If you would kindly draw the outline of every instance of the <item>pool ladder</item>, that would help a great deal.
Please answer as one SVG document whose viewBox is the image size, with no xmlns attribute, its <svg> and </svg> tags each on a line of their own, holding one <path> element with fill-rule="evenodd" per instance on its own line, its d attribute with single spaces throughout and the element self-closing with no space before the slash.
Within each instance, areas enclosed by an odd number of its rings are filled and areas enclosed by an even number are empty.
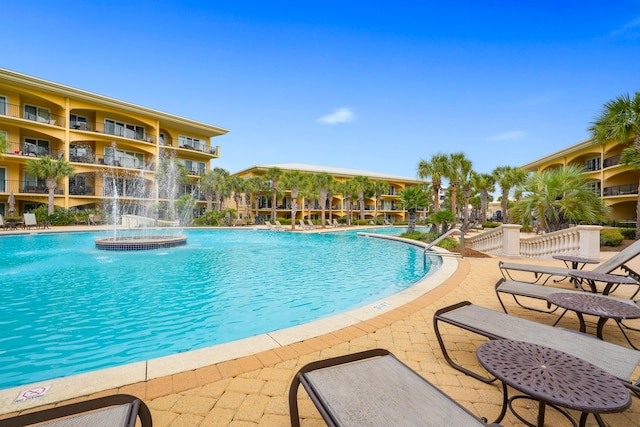
<svg viewBox="0 0 640 427">
<path fill-rule="evenodd" d="M 447 255 L 450 256 L 458 256 L 462 259 L 464 258 L 463 254 L 464 250 L 464 233 L 461 229 L 457 228 L 452 228 L 429 244 L 424 248 L 423 253 L 423 260 L 425 268 L 427 263 L 426 259 L 427 257 L 427 251 L 430 251 L 431 248 L 444 239 L 449 236 L 455 233 L 460 233 L 460 244 L 459 242 L 460 250 L 460 255 L 452 254 Z M 436 255 L 441 256 L 446 254 L 440 253 Z"/>
</svg>

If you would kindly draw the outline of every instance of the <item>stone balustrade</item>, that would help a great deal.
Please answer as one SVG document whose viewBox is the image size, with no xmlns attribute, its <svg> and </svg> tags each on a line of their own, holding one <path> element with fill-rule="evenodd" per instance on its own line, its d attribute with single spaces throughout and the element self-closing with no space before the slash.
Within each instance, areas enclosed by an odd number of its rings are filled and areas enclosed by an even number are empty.
<svg viewBox="0 0 640 427">
<path fill-rule="evenodd" d="M 599 234 L 602 227 L 589 225 L 581 225 L 550 233 L 526 238 L 522 238 L 520 231 L 521 226 L 514 224 L 504 224 L 499 227 L 481 233 L 474 236 L 465 237 L 466 245 L 472 249 L 500 256 L 513 257 L 540 258 L 549 258 L 556 254 L 565 254 L 591 258 L 600 258 L 600 241 Z"/>
</svg>

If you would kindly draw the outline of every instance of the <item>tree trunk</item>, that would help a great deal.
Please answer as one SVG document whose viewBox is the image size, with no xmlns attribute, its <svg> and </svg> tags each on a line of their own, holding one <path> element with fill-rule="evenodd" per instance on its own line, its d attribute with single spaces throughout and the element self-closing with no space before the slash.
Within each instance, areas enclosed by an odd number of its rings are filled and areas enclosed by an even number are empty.
<svg viewBox="0 0 640 427">
<path fill-rule="evenodd" d="M 407 233 L 411 233 L 415 231 L 416 225 L 416 208 L 412 208 L 408 210 L 408 226 Z"/>
<path fill-rule="evenodd" d="M 55 198 L 54 199 L 55 192 L 57 185 L 57 180 L 49 178 L 46 179 L 46 184 L 48 191 L 48 215 L 52 215 L 54 214 Z"/>
<path fill-rule="evenodd" d="M 327 199 L 327 191 L 323 188 L 321 188 L 320 191 L 321 216 L 321 228 L 326 228 L 325 221 L 326 216 L 325 207 Z"/>
</svg>

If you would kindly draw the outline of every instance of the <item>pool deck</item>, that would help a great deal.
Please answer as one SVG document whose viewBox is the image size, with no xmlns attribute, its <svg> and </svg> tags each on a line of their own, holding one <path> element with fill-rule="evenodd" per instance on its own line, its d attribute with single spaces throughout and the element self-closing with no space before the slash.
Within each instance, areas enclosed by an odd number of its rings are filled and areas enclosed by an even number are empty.
<svg viewBox="0 0 640 427">
<path fill-rule="evenodd" d="M 259 345 L 250 344 L 241 351 L 249 353 L 230 359 L 217 353 L 208 356 L 227 359 L 216 364 L 214 360 L 202 367 L 138 382 L 133 372 L 128 385 L 108 387 L 67 402 L 121 392 L 133 394 L 143 399 L 151 409 L 155 427 L 206 426 L 290 426 L 288 411 L 288 389 L 294 374 L 300 367 L 312 361 L 373 348 L 386 348 L 477 416 L 492 420 L 499 414 L 502 396 L 499 385 L 482 383 L 451 368 L 443 358 L 436 339 L 432 323 L 433 314 L 437 309 L 465 300 L 497 310 L 501 309 L 492 287 L 501 276 L 498 266 L 499 258 L 446 258 L 455 265 L 440 285 L 419 294 L 411 294 L 410 300 L 375 308 L 380 312 L 361 321 L 354 318 L 346 320 L 347 326 L 340 326 L 340 322 L 315 322 L 282 340 L 291 342 L 262 350 Z M 469 333 L 457 331 L 446 334 L 448 343 L 457 343 L 456 358 L 477 367 L 475 348 L 480 339 Z M 633 398 L 631 407 L 622 413 L 602 415 L 605 422 L 619 427 L 640 425 L 640 399 Z M 299 391 L 301 419 L 304 427 L 326 425 L 304 391 Z M 510 314 L 552 325 L 557 316 L 542 314 L 517 308 L 512 304 Z M 14 401 L 17 396 L 15 389 L 9 401 L 0 399 L 0 419 L 22 410 Z M 121 381 L 128 372 L 103 370 L 94 375 L 105 384 Z M 624 344 L 614 322 L 608 322 L 604 332 L 608 341 Z M 546 412 L 546 425 L 566 425 L 566 421 L 552 409 Z M 523 414 L 533 421 L 537 408 L 536 403 L 523 403 Z M 558 326 L 577 329 L 577 319 L 568 313 Z M 501 423 L 505 426 L 525 425 L 509 413 Z M 535 264 L 562 265 L 557 260 L 521 260 Z M 29 406 L 47 402 L 45 398 L 31 400 Z M 615 252 L 601 252 L 601 261 L 609 257 Z M 640 261 L 633 260 L 629 266 L 640 269 Z M 598 425 L 593 417 L 589 417 L 587 426 Z"/>
</svg>

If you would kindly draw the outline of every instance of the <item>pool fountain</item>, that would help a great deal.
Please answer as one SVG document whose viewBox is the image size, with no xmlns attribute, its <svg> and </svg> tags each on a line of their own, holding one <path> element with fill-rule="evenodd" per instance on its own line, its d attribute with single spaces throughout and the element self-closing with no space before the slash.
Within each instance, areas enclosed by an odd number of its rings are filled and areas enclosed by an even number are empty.
<svg viewBox="0 0 640 427">
<path fill-rule="evenodd" d="M 142 169 L 139 174 L 130 176 L 117 175 L 113 172 L 104 174 L 105 194 L 112 196 L 105 201 L 105 211 L 110 213 L 110 228 L 107 236 L 95 239 L 96 249 L 116 251 L 135 251 L 168 248 L 185 245 L 188 239 L 181 231 L 190 218 L 193 205 L 193 196 L 189 194 L 189 199 L 183 204 L 180 215 L 176 206 L 176 198 L 181 169 L 175 158 L 163 157 L 159 163 L 155 175 L 155 180 L 152 184 L 148 179 L 149 169 Z M 149 187 L 157 189 L 159 197 L 168 200 L 162 203 L 164 210 L 147 203 L 140 203 L 140 200 L 149 200 Z M 112 152 L 116 153 L 116 144 L 112 143 Z"/>
</svg>

